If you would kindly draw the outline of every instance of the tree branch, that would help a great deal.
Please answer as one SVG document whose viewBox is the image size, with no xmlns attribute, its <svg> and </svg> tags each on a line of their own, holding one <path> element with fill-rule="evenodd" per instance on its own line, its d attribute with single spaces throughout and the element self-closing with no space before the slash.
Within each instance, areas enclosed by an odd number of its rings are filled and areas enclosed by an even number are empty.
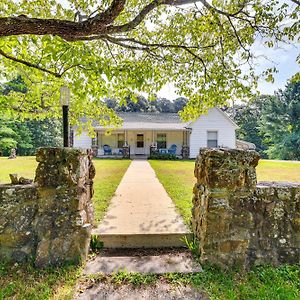
<svg viewBox="0 0 300 300">
<path fill-rule="evenodd" d="M 144 42 L 131 38 L 113 37 L 114 36 L 105 35 L 104 38 L 106 38 L 113 42 L 114 41 L 130 42 L 133 43 L 141 45 L 146 47 L 165 48 L 185 49 L 187 48 L 190 49 L 203 49 L 212 48 L 216 46 L 216 44 L 209 45 L 205 46 L 199 46 L 189 45 L 189 46 L 178 44 L 174 44 L 154 43 L 148 43 Z"/>
<path fill-rule="evenodd" d="M 30 34 L 37 35 L 56 35 L 61 37 L 68 41 L 74 41 L 82 37 L 99 36 L 103 34 L 112 34 L 126 32 L 130 31 L 137 27 L 146 17 L 148 14 L 156 8 L 163 5 L 177 6 L 201 2 L 206 8 L 222 15 L 234 17 L 242 12 L 246 4 L 241 5 L 241 7 L 236 13 L 231 13 L 223 11 L 211 5 L 205 0 L 154 0 L 142 8 L 140 12 L 129 22 L 121 25 L 114 25 L 112 24 L 125 8 L 126 0 L 113 0 L 110 6 L 103 12 L 84 21 L 78 22 L 66 20 L 54 19 L 50 19 L 30 18 L 24 15 L 13 17 L 6 17 L 0 18 L 0 37 L 9 36 Z M 297 4 L 298 0 L 291 0 Z"/>
<path fill-rule="evenodd" d="M 37 64 L 31 63 L 27 61 L 20 59 L 17 58 L 10 55 L 6 53 L 2 50 L 0 48 L 0 55 L 4 56 L 6 58 L 15 62 L 17 62 L 32 68 L 34 68 L 52 75 L 58 78 L 61 78 L 62 76 L 62 74 L 57 73 L 42 67 L 41 67 Z"/>
<path fill-rule="evenodd" d="M 242 12 L 246 5 L 247 1 L 243 4 L 242 3 L 240 9 L 233 13 L 230 13 L 219 9 L 210 4 L 205 0 L 201 0 L 201 2 L 207 9 L 212 10 L 218 13 L 219 14 L 224 15 L 228 17 L 233 17 L 237 15 Z"/>
<path fill-rule="evenodd" d="M 300 1 L 296 0 L 290 0 L 293 2 L 299 6 L 300 6 Z"/>
<path fill-rule="evenodd" d="M 200 0 L 155 0 L 144 7 L 138 15 L 130 22 L 126 24 L 118 26 L 112 26 L 113 21 L 118 17 L 123 10 L 126 2 L 126 0 L 113 0 L 112 3 L 106 11 L 84 21 L 78 22 L 67 20 L 31 18 L 24 15 L 13 17 L 4 17 L 0 18 L 0 37 L 9 36 L 30 34 L 37 35 L 56 35 L 68 40 L 72 40 L 72 37 L 77 37 L 99 35 L 111 32 L 117 33 L 131 30 L 141 23 L 148 13 L 149 13 L 157 7 L 163 5 L 180 5 L 198 2 Z"/>
<path fill-rule="evenodd" d="M 132 30 L 138 26 L 145 18 L 149 13 L 159 6 L 164 5 L 169 5 L 171 6 L 188 4 L 195 3 L 200 1 L 202 0 L 154 0 L 144 7 L 135 18 L 131 21 L 125 24 L 117 26 L 108 26 L 106 33 L 113 34 L 111 33 L 116 33 L 127 32 Z"/>
<path fill-rule="evenodd" d="M 101 13 L 90 19 L 90 20 L 94 21 L 96 20 L 100 22 L 105 25 L 110 24 L 117 18 L 124 9 L 126 1 L 127 0 L 113 0 L 111 5 L 110 6 L 105 12 Z"/>
<path fill-rule="evenodd" d="M 145 18 L 147 14 L 148 14 L 157 7 L 161 5 L 168 5 L 172 6 L 188 4 L 194 4 L 198 2 L 201 2 L 207 9 L 212 10 L 220 14 L 233 17 L 237 15 L 242 12 L 245 6 L 245 4 L 243 4 L 239 10 L 234 13 L 230 13 L 220 10 L 217 8 L 211 5 L 205 0 L 154 0 L 144 7 L 136 17 L 131 21 L 125 24 L 117 26 L 110 25 L 107 29 L 107 33 L 112 34 L 110 33 L 114 33 L 127 32 L 132 30 L 140 24 Z"/>
<path fill-rule="evenodd" d="M 233 30 L 235 36 L 239 44 L 242 48 L 247 54 L 248 55 L 247 60 L 248 61 L 250 59 L 251 55 L 250 50 L 246 48 L 243 44 L 237 31 L 236 30 L 235 26 L 234 25 L 231 20 L 230 16 L 227 16 L 227 18 Z"/>
</svg>

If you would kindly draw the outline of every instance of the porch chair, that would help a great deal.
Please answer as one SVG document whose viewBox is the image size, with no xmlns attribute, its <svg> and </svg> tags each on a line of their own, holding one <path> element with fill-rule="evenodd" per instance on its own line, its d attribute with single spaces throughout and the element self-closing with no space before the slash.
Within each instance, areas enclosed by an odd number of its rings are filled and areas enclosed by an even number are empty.
<svg viewBox="0 0 300 300">
<path fill-rule="evenodd" d="M 106 144 L 104 146 L 103 144 L 104 155 L 112 155 L 112 150 L 110 146 Z"/>
<path fill-rule="evenodd" d="M 177 155 L 176 154 L 177 147 L 176 144 L 172 144 L 170 148 L 168 149 L 168 153 L 171 154 Z"/>
</svg>

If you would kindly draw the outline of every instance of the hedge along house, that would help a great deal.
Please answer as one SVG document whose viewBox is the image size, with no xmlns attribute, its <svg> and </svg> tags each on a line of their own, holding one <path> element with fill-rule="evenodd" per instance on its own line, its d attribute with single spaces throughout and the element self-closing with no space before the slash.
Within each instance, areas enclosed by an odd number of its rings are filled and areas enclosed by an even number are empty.
<svg viewBox="0 0 300 300">
<path fill-rule="evenodd" d="M 205 147 L 212 148 L 219 147 L 236 148 L 236 136 L 235 131 L 238 127 L 224 112 L 217 108 L 211 108 L 206 115 L 201 115 L 196 121 L 183 123 L 178 114 L 170 113 L 135 113 L 131 112 L 118 114 L 124 121 L 122 127 L 115 130 L 109 135 L 105 134 L 106 128 L 95 125 L 96 138 L 93 139 L 88 136 L 87 132 L 83 132 L 79 135 L 76 135 L 76 127 L 73 128 L 74 133 L 73 146 L 80 148 L 94 148 L 98 157 L 123 155 L 123 149 L 124 145 L 129 146 L 131 155 L 144 155 L 149 156 L 152 149 L 156 149 L 157 153 L 174 153 L 178 156 L 186 158 L 195 158 L 198 154 L 200 148 Z"/>
</svg>

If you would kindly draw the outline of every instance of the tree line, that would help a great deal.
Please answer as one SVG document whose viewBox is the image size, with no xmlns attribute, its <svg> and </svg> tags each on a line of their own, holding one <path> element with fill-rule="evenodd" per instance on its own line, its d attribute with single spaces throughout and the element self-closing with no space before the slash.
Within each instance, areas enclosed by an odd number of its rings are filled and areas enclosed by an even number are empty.
<svg viewBox="0 0 300 300">
<path fill-rule="evenodd" d="M 61 127 L 62 129 L 61 121 L 57 119 L 34 120 L 18 121 L 19 120 L 0 118 L 0 154 L 4 156 L 9 155 L 11 149 L 13 148 L 17 149 L 17 155 L 34 155 L 37 148 L 45 146 L 50 146 L 54 147 L 58 146 L 62 146 L 62 134 Z"/>
<path fill-rule="evenodd" d="M 300 160 L 300 81 L 298 82 L 291 82 L 287 84 L 285 89 L 277 91 L 274 95 L 263 95 L 250 102 L 237 104 L 227 107 L 222 108 L 236 122 L 239 127 L 237 131 L 237 138 L 243 140 L 254 143 L 262 157 L 273 159 L 294 160 Z M 0 118 L 0 150 L 3 155 L 8 155 L 11 148 L 17 148 L 18 155 L 32 155 L 38 147 L 45 146 L 62 146 L 62 125 L 60 119 L 28 120 L 19 120 L 1 117 Z M 102 100 L 106 105 L 117 112 L 145 112 L 176 113 L 183 110 L 188 101 L 186 98 L 180 97 L 172 101 L 165 98 L 159 98 L 151 101 L 142 96 L 138 96 L 135 100 L 130 97 L 126 97 L 123 101 L 119 101 L 112 99 L 108 99 Z M 21 77 L 17 78 L 1 86 L 1 93 L 6 94 L 14 91 L 26 93 L 26 87 Z"/>
<path fill-rule="evenodd" d="M 45 146 L 62 146 L 62 124 L 60 119 L 26 120 L 21 120 L 3 115 L 0 118 L 0 155 L 9 155 L 11 149 L 13 148 L 17 149 L 17 155 L 34 155 L 37 148 Z M 27 88 L 20 75 L 14 79 L 1 85 L 0 88 L 0 93 L 7 96 L 10 92 L 27 93 Z"/>
<path fill-rule="evenodd" d="M 274 95 L 263 95 L 246 104 L 241 104 L 225 109 L 240 127 L 237 131 L 237 138 L 254 143 L 262 157 L 271 159 L 294 160 L 300 160 L 300 81 L 298 82 L 292 82 L 287 84 L 285 89 L 277 91 Z"/>
<path fill-rule="evenodd" d="M 181 96 L 173 101 L 165 98 L 158 98 L 154 100 L 149 101 L 149 100 L 142 96 L 138 96 L 135 100 L 128 96 L 122 102 L 112 99 L 105 99 L 104 101 L 108 107 L 113 109 L 117 112 L 148 112 L 171 113 L 177 113 L 183 109 L 189 100 Z"/>
</svg>

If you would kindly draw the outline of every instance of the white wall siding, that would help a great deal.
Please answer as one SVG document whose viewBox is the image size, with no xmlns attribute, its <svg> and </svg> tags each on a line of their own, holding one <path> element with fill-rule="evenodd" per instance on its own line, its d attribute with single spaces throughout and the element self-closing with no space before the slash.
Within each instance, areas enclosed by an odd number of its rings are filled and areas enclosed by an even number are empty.
<svg viewBox="0 0 300 300">
<path fill-rule="evenodd" d="M 199 154 L 199 149 L 203 147 L 207 147 L 207 131 L 218 131 L 218 146 L 222 147 L 236 148 L 236 141 L 235 132 L 236 126 L 221 112 L 218 109 L 214 108 L 209 110 L 207 115 L 203 115 L 197 120 L 191 124 L 192 131 L 190 137 L 190 158 L 194 158 Z"/>
<path fill-rule="evenodd" d="M 87 133 L 88 132 L 83 131 L 80 135 L 77 135 L 76 131 L 74 129 L 74 140 L 73 147 L 76 148 L 80 148 L 87 149 L 91 148 L 92 142 L 91 136 L 90 138 Z"/>
</svg>

